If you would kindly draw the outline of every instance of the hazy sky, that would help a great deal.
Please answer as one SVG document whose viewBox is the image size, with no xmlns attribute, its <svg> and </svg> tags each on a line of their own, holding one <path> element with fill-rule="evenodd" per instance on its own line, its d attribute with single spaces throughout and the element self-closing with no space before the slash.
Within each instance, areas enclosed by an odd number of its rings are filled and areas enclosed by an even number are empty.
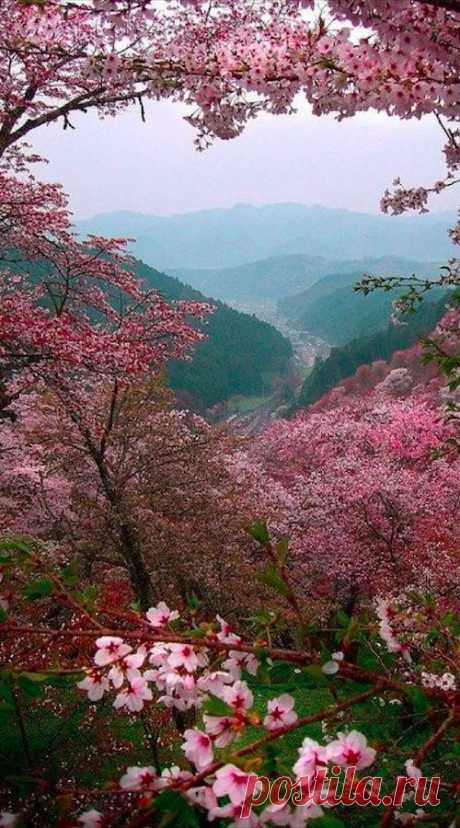
<svg viewBox="0 0 460 828">
<path fill-rule="evenodd" d="M 176 105 L 161 102 L 147 106 L 147 123 L 142 123 L 138 110 L 134 108 L 114 119 L 99 120 L 94 114 L 74 118 L 75 131 L 54 125 L 37 132 L 34 147 L 51 161 L 39 174 L 42 178 L 63 183 L 71 198 L 71 206 L 78 219 L 102 212 L 123 209 L 164 215 L 213 207 L 228 207 L 240 202 L 256 204 L 290 201 L 377 212 L 382 191 L 398 174 L 406 184 L 429 184 L 443 174 L 442 133 L 433 119 L 405 122 L 370 112 L 340 123 L 329 117 L 315 118 L 305 109 L 293 116 L 264 116 L 251 123 L 242 136 L 232 141 L 218 141 L 205 153 L 198 153 L 193 146 L 193 129 L 181 118 L 183 110 Z M 433 209 L 445 209 L 458 206 L 453 188 L 434 200 Z"/>
</svg>

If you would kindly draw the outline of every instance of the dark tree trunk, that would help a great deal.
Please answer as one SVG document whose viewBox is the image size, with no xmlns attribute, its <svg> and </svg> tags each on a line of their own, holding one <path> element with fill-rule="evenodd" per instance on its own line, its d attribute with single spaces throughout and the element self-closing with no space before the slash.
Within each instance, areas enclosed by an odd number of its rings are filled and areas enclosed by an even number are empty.
<svg viewBox="0 0 460 828">
<path fill-rule="evenodd" d="M 145 612 L 155 603 L 158 597 L 155 593 L 150 575 L 146 567 L 132 530 L 130 526 L 121 520 L 119 524 L 120 550 L 126 564 L 133 589 L 139 602 L 141 610 Z"/>
<path fill-rule="evenodd" d="M 96 450 L 91 440 L 87 438 L 87 443 L 91 454 L 97 466 L 104 493 L 111 507 L 116 524 L 116 530 L 120 543 L 120 553 L 127 567 L 132 587 L 142 611 L 148 610 L 158 599 L 150 574 L 147 569 L 138 542 L 135 531 L 125 516 L 120 495 L 110 478 L 105 462 L 103 453 Z"/>
</svg>

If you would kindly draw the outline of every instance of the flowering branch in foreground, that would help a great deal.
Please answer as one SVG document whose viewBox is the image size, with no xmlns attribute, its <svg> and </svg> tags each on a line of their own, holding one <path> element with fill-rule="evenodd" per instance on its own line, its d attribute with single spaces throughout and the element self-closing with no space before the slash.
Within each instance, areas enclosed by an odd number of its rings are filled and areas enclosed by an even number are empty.
<svg viewBox="0 0 460 828">
<path fill-rule="evenodd" d="M 101 826 L 114 824 L 124 815 L 130 828 L 151 824 L 152 811 L 168 809 L 206 814 L 208 820 L 221 819 L 234 826 L 297 825 L 322 816 L 321 804 L 338 805 L 335 799 L 295 803 L 295 784 L 310 785 L 330 768 L 335 773 L 353 767 L 357 775 L 353 786 L 363 785 L 360 774 L 391 751 L 391 744 L 377 740 L 374 747 L 356 725 L 365 716 L 366 704 L 401 705 L 401 710 L 419 704 L 422 695 L 431 709 L 432 732 L 405 762 L 407 776 L 416 780 L 423 775 L 418 765 L 426 763 L 458 723 L 459 697 L 455 678 L 429 682 L 417 661 L 423 651 L 420 633 L 412 642 L 403 622 L 409 611 L 409 598 L 377 602 L 377 623 L 367 620 L 363 628 L 371 637 L 377 631 L 388 652 L 386 675 L 345 658 L 342 651 L 333 652 L 328 662 L 319 652 L 270 646 L 263 639 L 247 640 L 218 615 L 215 621 L 190 619 L 162 602 L 142 614 L 132 611 L 122 614 L 117 626 L 107 627 L 103 613 L 83 607 L 57 574 L 50 581 L 67 613 L 67 622 L 55 628 L 6 616 L 2 625 L 4 646 L 14 645 L 17 660 L 6 668 L 12 680 L 47 682 L 58 676 L 75 676 L 76 686 L 94 705 L 109 696 L 115 712 L 140 717 L 152 704 L 189 717 L 190 726 L 183 726 L 178 734 L 184 759 L 182 764 L 163 767 L 161 771 L 153 764 L 130 766 L 110 788 L 91 792 L 58 784 L 56 796 L 104 803 L 104 814 L 93 807 L 75 816 L 72 825 Z M 299 731 L 300 740 L 288 771 L 291 796 L 280 803 L 261 804 L 259 777 L 276 780 L 288 736 Z M 54 663 L 36 670 L 18 657 L 17 642 L 26 642 L 25 653 L 33 642 L 42 640 Z M 298 709 L 300 688 L 307 677 L 312 692 L 315 685 L 327 696 L 318 708 L 304 713 Z M 73 664 L 63 663 L 59 651 L 69 641 L 78 652 Z M 397 812 L 392 804 L 383 813 L 383 824 L 389 825 Z M 310 727 L 320 723 L 325 740 L 312 737 Z M 275 675 L 281 665 L 290 681 L 278 682 Z M 342 728 L 337 734 L 329 731 L 332 722 L 341 722 Z M 400 775 L 405 763 L 403 755 L 395 774 Z M 443 788 L 452 790 L 452 782 L 442 779 Z M 12 577 L 14 568 L 7 564 L 4 569 Z M 47 593 L 46 581 L 41 587 Z"/>
</svg>

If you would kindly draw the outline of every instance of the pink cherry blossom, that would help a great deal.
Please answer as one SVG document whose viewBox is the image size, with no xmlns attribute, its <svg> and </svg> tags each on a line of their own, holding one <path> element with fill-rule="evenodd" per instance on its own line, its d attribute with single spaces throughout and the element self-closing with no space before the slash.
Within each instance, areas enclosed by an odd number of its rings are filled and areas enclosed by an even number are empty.
<svg viewBox="0 0 460 828">
<path fill-rule="evenodd" d="M 3 828 L 13 828 L 16 824 L 20 815 L 5 811 L 0 813 L 0 825 Z"/>
<path fill-rule="evenodd" d="M 122 638 L 107 636 L 102 636 L 96 640 L 97 651 L 94 658 L 95 664 L 99 666 L 105 666 L 119 660 L 132 651 L 132 647 L 124 643 Z"/>
<path fill-rule="evenodd" d="M 233 820 L 228 824 L 234 828 L 260 828 L 263 824 L 260 818 L 253 812 L 248 816 L 241 817 L 241 803 L 233 803 L 231 802 L 222 806 L 217 806 L 211 809 L 208 816 L 210 820 L 219 819 L 229 819 Z"/>
<path fill-rule="evenodd" d="M 299 758 L 292 768 L 297 779 L 305 778 L 310 778 L 314 776 L 318 766 L 324 766 L 328 760 L 326 748 L 321 746 L 313 739 L 309 737 L 305 737 L 298 751 Z"/>
<path fill-rule="evenodd" d="M 103 815 L 98 811 L 94 809 L 91 809 L 85 812 L 84 812 L 78 817 L 77 821 L 79 825 L 83 826 L 83 828 L 100 828 L 103 824 Z"/>
<path fill-rule="evenodd" d="M 271 699 L 267 704 L 267 714 L 263 721 L 264 726 L 269 730 L 276 730 L 294 723 L 298 718 L 297 713 L 293 710 L 295 702 L 292 696 L 288 694 L 282 694 L 281 696 Z"/>
<path fill-rule="evenodd" d="M 211 787 L 207 785 L 200 786 L 191 788 L 186 791 L 186 797 L 192 804 L 200 807 L 208 811 L 209 811 L 218 806 L 217 798 Z"/>
<path fill-rule="evenodd" d="M 216 747 L 221 748 L 225 748 L 234 740 L 241 725 L 241 720 L 227 716 L 215 716 L 204 714 L 203 719 L 207 733 L 212 736 Z"/>
<path fill-rule="evenodd" d="M 245 713 L 253 704 L 253 695 L 246 682 L 241 681 L 237 681 L 231 686 L 225 687 L 222 693 L 223 700 L 238 713 Z"/>
<path fill-rule="evenodd" d="M 407 776 L 413 778 L 418 779 L 423 776 L 421 769 L 414 765 L 413 759 L 408 759 L 405 763 L 405 768 Z"/>
<path fill-rule="evenodd" d="M 151 664 L 157 667 L 163 666 L 166 658 L 169 653 L 169 649 L 162 643 L 158 642 L 150 649 L 149 656 L 149 660 Z"/>
<path fill-rule="evenodd" d="M 410 654 L 407 647 L 399 641 L 394 634 L 391 624 L 390 611 L 390 602 L 386 601 L 380 598 L 377 600 L 376 609 L 379 620 L 379 630 L 380 636 L 387 646 L 389 652 L 402 654 L 406 661 L 410 663 L 411 659 Z"/>
<path fill-rule="evenodd" d="M 245 798 L 248 786 L 249 779 L 255 776 L 244 772 L 233 764 L 227 764 L 216 771 L 215 778 L 212 788 L 217 797 L 228 796 L 232 804 L 241 804 Z"/>
<path fill-rule="evenodd" d="M 241 679 L 243 669 L 247 671 L 250 675 L 256 676 L 259 665 L 259 661 L 253 653 L 247 653 L 239 651 L 230 650 L 227 659 L 222 663 L 223 668 L 229 672 L 235 680 Z"/>
<path fill-rule="evenodd" d="M 216 635 L 217 639 L 227 644 L 238 644 L 241 640 L 240 636 L 235 633 L 230 625 L 218 614 L 216 617 L 220 625 L 220 631 Z"/>
<path fill-rule="evenodd" d="M 197 684 L 199 689 L 221 698 L 226 685 L 233 683 L 233 677 L 230 673 L 223 670 L 219 670 L 207 673 L 199 678 Z"/>
<path fill-rule="evenodd" d="M 201 770 L 209 765 L 213 760 L 213 754 L 212 741 L 209 735 L 197 729 L 187 729 L 184 734 L 185 740 L 182 745 L 186 757 L 195 765 L 198 770 Z"/>
<path fill-rule="evenodd" d="M 131 766 L 133 767 L 128 767 L 126 773 L 120 778 L 120 787 L 125 790 L 135 791 L 142 790 L 155 790 L 157 778 L 154 768 L 151 766 L 142 767 L 138 766 Z"/>
<path fill-rule="evenodd" d="M 337 739 L 329 743 L 326 748 L 326 752 L 327 760 L 341 766 L 353 765 L 360 769 L 366 768 L 373 763 L 376 755 L 376 751 L 368 746 L 366 737 L 362 734 L 354 730 L 347 734 L 339 733 Z"/>
<path fill-rule="evenodd" d="M 182 667 L 189 672 L 192 673 L 196 670 L 200 663 L 200 658 L 196 653 L 191 645 L 187 644 L 174 644 L 170 645 L 171 653 L 168 658 L 168 664 L 173 668 Z"/>
<path fill-rule="evenodd" d="M 154 628 L 160 628 L 179 618 L 179 612 L 176 610 L 170 610 L 166 603 L 164 601 L 160 601 L 156 607 L 150 608 L 146 614 L 149 622 Z"/>
<path fill-rule="evenodd" d="M 125 679 L 132 681 L 140 676 L 139 667 L 143 666 L 147 653 L 146 648 L 140 647 L 137 652 L 129 654 L 118 661 L 114 664 L 106 676 L 115 688 L 120 688 Z M 147 678 L 144 673 L 144 677 L 147 681 Z"/>
<path fill-rule="evenodd" d="M 103 697 L 104 693 L 108 691 L 110 686 L 109 683 L 108 678 L 98 671 L 94 670 L 88 672 L 85 678 L 76 684 L 79 689 L 87 691 L 88 697 L 91 701 L 98 701 Z"/>
<path fill-rule="evenodd" d="M 141 676 L 132 679 L 128 684 L 116 697 L 113 705 L 116 709 L 125 708 L 132 712 L 138 712 L 142 710 L 144 706 L 144 701 L 151 701 L 153 697 L 152 691 L 148 686 L 147 681 Z"/>
<path fill-rule="evenodd" d="M 157 778 L 155 789 L 161 789 L 168 786 L 173 782 L 185 782 L 192 778 L 192 774 L 190 771 L 182 769 L 178 765 L 174 765 L 168 768 L 164 768 L 161 773 L 161 776 Z"/>
<path fill-rule="evenodd" d="M 263 824 L 286 826 L 290 828 L 304 828 L 305 825 L 309 824 L 310 820 L 314 820 L 322 816 L 324 812 L 321 807 L 313 804 L 307 804 L 292 808 L 288 805 L 283 805 L 279 806 L 273 805 L 268 806 L 263 812 L 261 816 Z"/>
</svg>

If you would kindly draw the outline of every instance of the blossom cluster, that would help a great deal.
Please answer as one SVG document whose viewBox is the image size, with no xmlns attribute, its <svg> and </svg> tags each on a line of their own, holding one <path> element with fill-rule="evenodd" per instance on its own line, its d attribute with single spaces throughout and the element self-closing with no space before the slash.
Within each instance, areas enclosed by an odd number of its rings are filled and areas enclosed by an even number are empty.
<svg viewBox="0 0 460 828">
<path fill-rule="evenodd" d="M 233 762 L 220 759 L 217 751 L 229 748 L 247 726 L 259 726 L 275 738 L 295 728 L 299 720 L 293 697 L 286 692 L 268 701 L 264 717 L 254 711 L 254 695 L 242 675 L 256 676 L 260 665 L 255 655 L 243 649 L 243 641 L 223 618 L 217 615 L 217 624 L 209 627 L 205 638 L 196 643 L 167 640 L 179 614 L 161 602 L 146 613 L 147 626 L 166 639 L 141 644 L 136 650 L 121 637 L 103 635 L 97 639 L 93 666 L 77 685 L 94 703 L 110 690 L 116 691 L 113 707 L 135 714 L 155 698 L 161 704 L 181 710 L 204 708 L 200 715 L 202 724 L 185 730 L 182 749 L 193 770 L 172 766 L 159 773 L 151 766 L 128 768 L 119 781 L 120 789 L 125 791 L 158 793 L 168 786 L 181 791 L 193 805 L 206 810 L 209 819 L 228 818 L 232 826 L 301 825 L 303 820 L 321 815 L 322 809 L 312 802 L 294 808 L 288 803 L 269 805 L 259 814 L 253 813 L 243 819 L 241 812 L 250 791 L 251 797 L 257 785 L 256 776 Z M 362 733 L 353 730 L 340 733 L 323 746 L 310 737 L 304 738 L 292 770 L 295 780 L 313 780 L 319 769 L 331 765 L 345 768 L 351 766 L 361 770 L 371 765 L 377 755 Z M 82 825 L 100 825 L 101 814 L 94 810 L 80 817 Z M 206 703 L 213 698 L 226 708 L 222 714 L 206 712 Z M 221 655 L 221 664 L 216 668 L 215 659 L 210 659 L 210 648 Z M 343 658 L 343 652 L 333 655 L 340 662 Z M 201 784 L 194 783 L 197 774 Z"/>
<path fill-rule="evenodd" d="M 379 620 L 379 633 L 389 652 L 402 656 L 406 664 L 405 673 L 410 682 L 419 684 L 423 688 L 429 691 L 440 691 L 444 694 L 455 694 L 458 687 L 458 677 L 455 672 L 456 659 L 445 661 L 444 656 L 447 648 L 456 651 L 456 639 L 455 629 L 449 630 L 449 617 L 433 607 L 430 601 L 424 602 L 416 592 L 408 588 L 389 599 L 378 599 L 376 609 Z M 436 627 L 438 632 L 432 633 Z"/>
<path fill-rule="evenodd" d="M 376 609 L 379 620 L 379 632 L 380 636 L 385 643 L 390 653 L 399 653 L 403 655 L 406 660 L 410 662 L 411 658 L 407 644 L 401 643 L 396 636 L 392 627 L 392 618 L 395 614 L 390 601 L 379 598 L 376 604 Z"/>
<path fill-rule="evenodd" d="M 231 645 L 240 646 L 241 638 L 233 632 L 228 624 L 218 616 L 219 630 L 209 634 L 209 642 L 220 642 L 227 646 L 227 657 L 221 665 L 222 669 L 208 671 L 209 657 L 204 646 L 197 647 L 190 643 L 158 641 L 152 647 L 142 644 L 135 650 L 120 637 L 102 636 L 97 639 L 93 668 L 87 670 L 86 676 L 79 684 L 80 689 L 87 691 L 89 699 L 96 702 L 111 688 L 119 691 L 114 701 L 115 709 L 124 708 L 131 712 L 139 712 L 144 707 L 144 702 L 153 700 L 151 685 L 161 694 L 159 700 L 167 707 L 183 711 L 202 706 L 209 693 L 224 700 L 235 713 L 231 719 L 214 722 L 210 716 L 209 729 L 221 727 L 227 736 L 221 735 L 220 741 L 228 744 L 245 718 L 245 711 L 252 705 L 252 696 L 245 683 L 240 680 L 243 669 L 255 676 L 259 663 L 253 653 L 230 649 Z M 160 630 L 179 617 L 177 611 L 171 611 L 163 601 L 149 610 L 146 617 L 151 629 Z"/>
</svg>

